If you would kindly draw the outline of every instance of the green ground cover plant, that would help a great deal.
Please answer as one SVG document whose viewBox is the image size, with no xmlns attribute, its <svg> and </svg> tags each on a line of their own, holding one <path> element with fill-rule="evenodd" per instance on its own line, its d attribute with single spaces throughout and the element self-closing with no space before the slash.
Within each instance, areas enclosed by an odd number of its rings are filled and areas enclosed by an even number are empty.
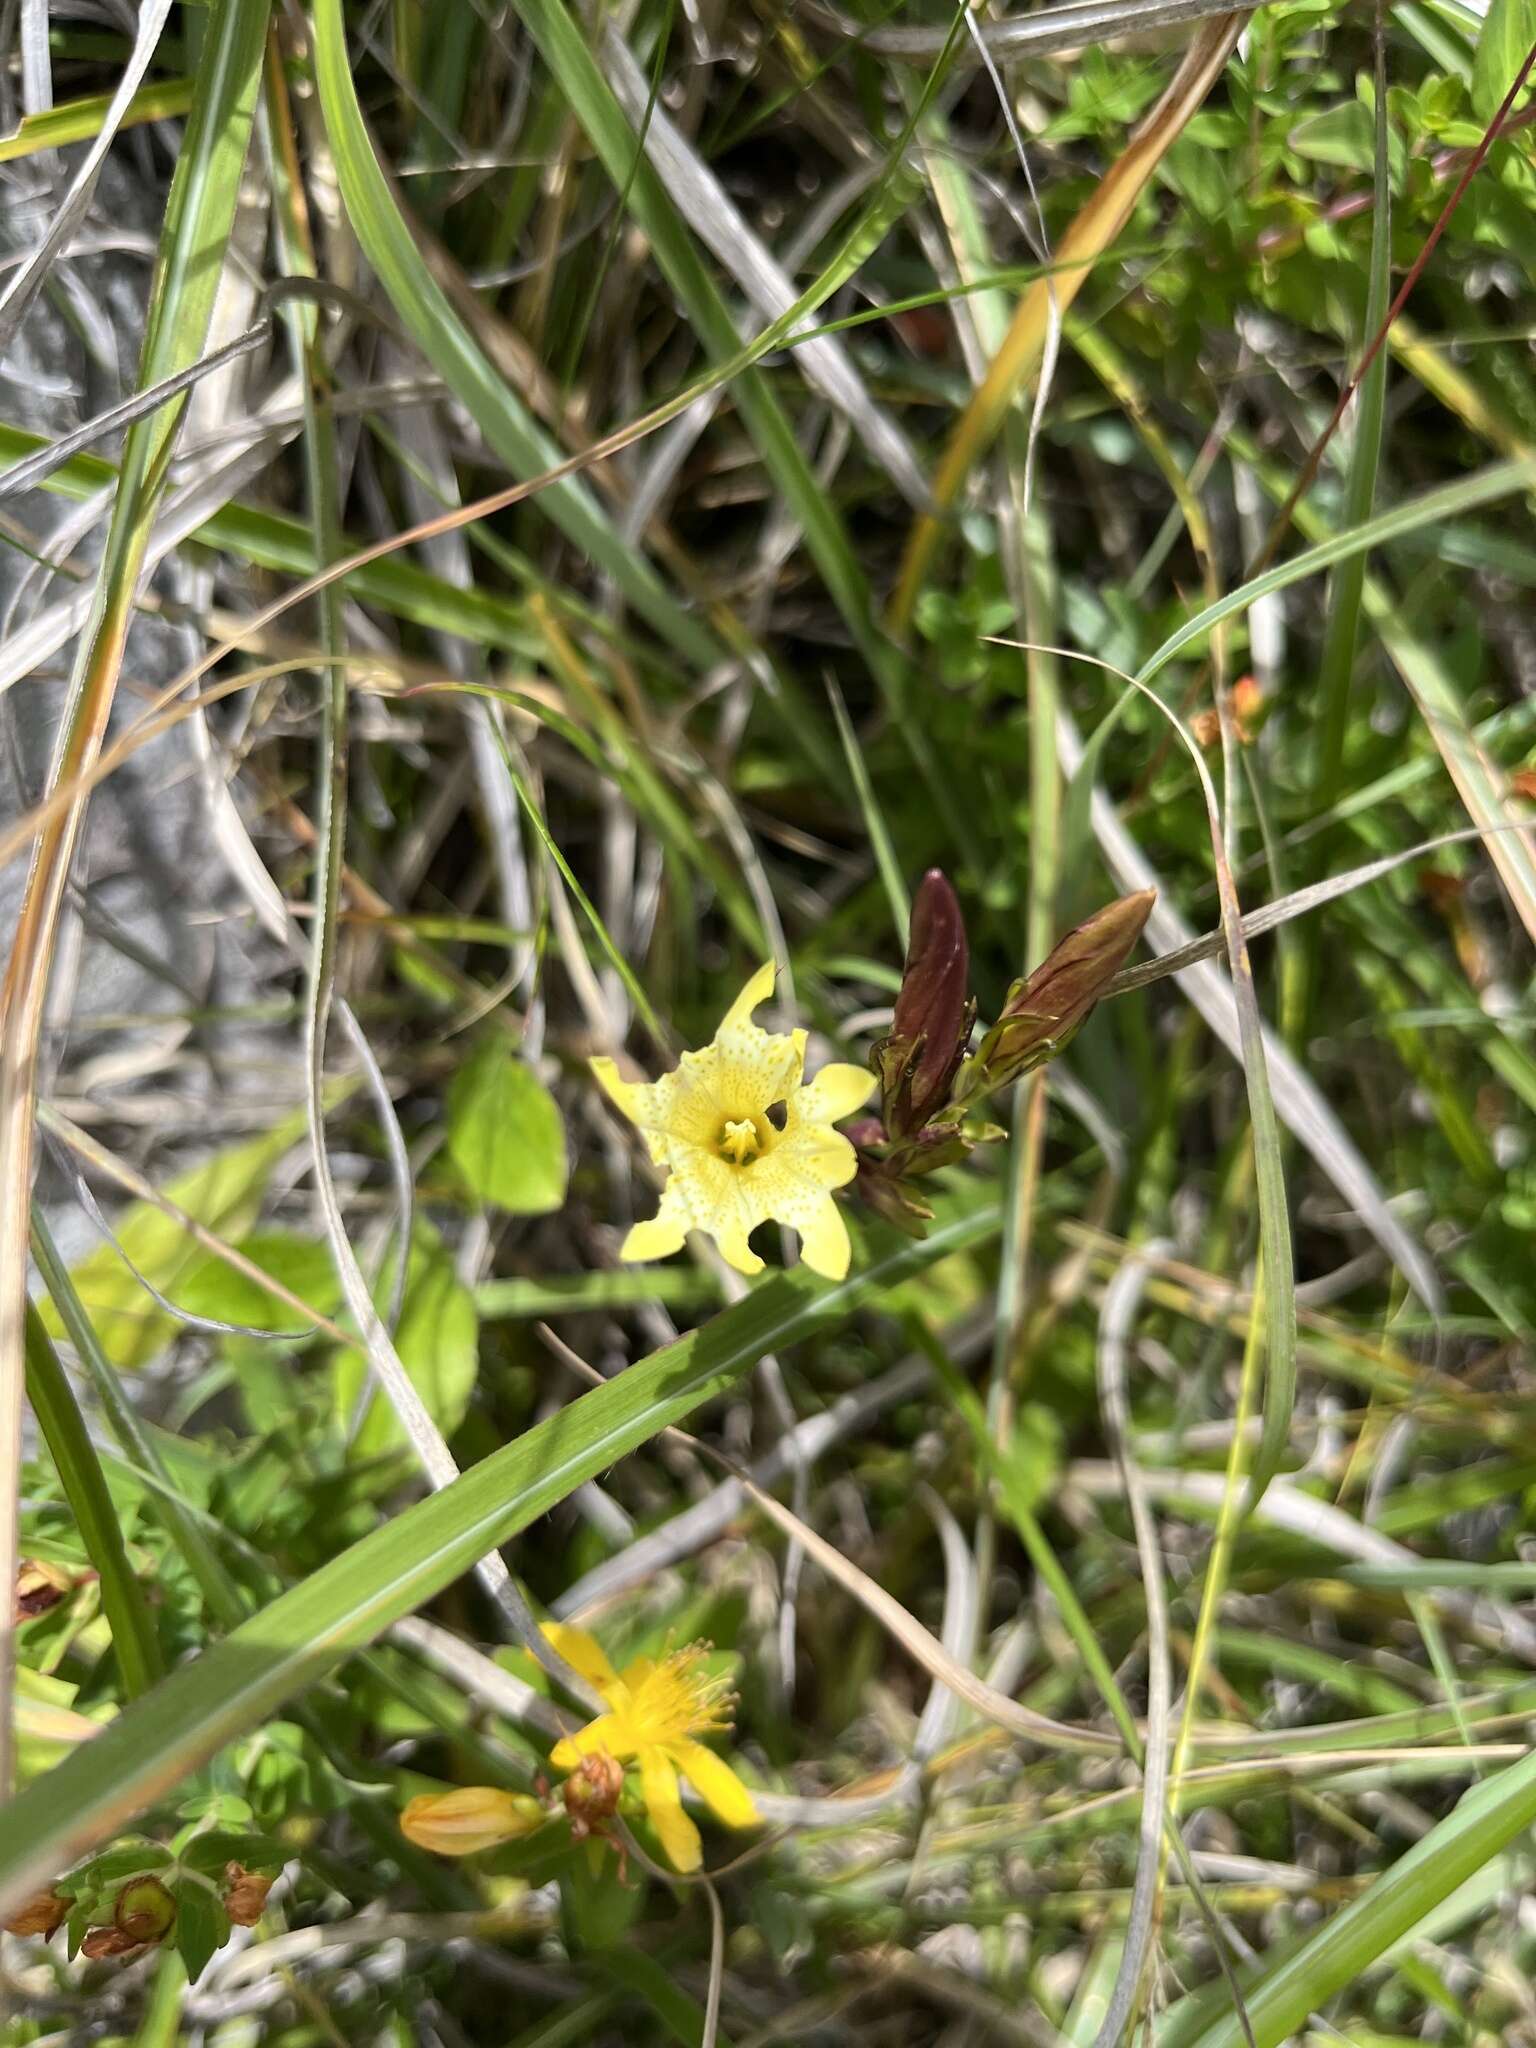
<svg viewBox="0 0 1536 2048">
<path fill-rule="evenodd" d="M 0 1891 L 5 2043 L 403 2044 L 1167 2048 L 1534 2044 L 1536 1755 L 1532 945 L 1536 940 L 1535 4 L 1118 1 L 952 12 L 932 1 L 186 0 L 63 10 L 18 0 L 4 20 L 0 410 L 0 1583 L 15 1585 L 0 1720 Z"/>
</svg>

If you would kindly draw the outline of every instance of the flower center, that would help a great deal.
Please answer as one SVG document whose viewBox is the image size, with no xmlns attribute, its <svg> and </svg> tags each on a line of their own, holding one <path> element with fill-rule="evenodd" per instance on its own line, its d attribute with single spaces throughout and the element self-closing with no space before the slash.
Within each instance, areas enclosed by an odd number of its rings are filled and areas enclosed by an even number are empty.
<svg viewBox="0 0 1536 2048">
<path fill-rule="evenodd" d="M 746 1168 L 758 1157 L 772 1149 L 778 1137 L 787 1128 L 788 1104 L 780 1098 L 761 1111 L 753 1111 L 740 1118 L 727 1118 L 722 1122 L 715 1141 L 716 1156 L 733 1165 Z"/>
<path fill-rule="evenodd" d="M 642 1746 L 687 1738 L 729 1727 L 735 1697 L 727 1678 L 710 1675 L 698 1668 L 710 1649 L 706 1643 L 698 1643 L 664 1657 L 637 1688 L 633 1709 L 633 1723 Z"/>
<path fill-rule="evenodd" d="M 722 1126 L 717 1143 L 720 1156 L 734 1165 L 745 1166 L 758 1156 L 765 1146 L 765 1134 L 759 1128 L 759 1119 L 748 1118 L 739 1120 L 727 1119 Z"/>
</svg>

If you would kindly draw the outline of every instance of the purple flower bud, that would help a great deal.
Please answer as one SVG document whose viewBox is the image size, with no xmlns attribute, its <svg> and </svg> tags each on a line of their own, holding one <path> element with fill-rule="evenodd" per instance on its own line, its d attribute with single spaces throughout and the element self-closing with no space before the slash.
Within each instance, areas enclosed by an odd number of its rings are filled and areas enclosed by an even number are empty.
<svg viewBox="0 0 1536 2048">
<path fill-rule="evenodd" d="M 975 1011 L 968 994 L 968 945 L 960 904 L 946 876 L 936 868 L 925 873 L 914 902 L 907 955 L 890 1035 L 875 1047 L 872 1062 L 881 1079 L 883 1120 L 892 1140 L 912 1136 L 948 1105 L 952 1080 L 966 1052 Z"/>
</svg>

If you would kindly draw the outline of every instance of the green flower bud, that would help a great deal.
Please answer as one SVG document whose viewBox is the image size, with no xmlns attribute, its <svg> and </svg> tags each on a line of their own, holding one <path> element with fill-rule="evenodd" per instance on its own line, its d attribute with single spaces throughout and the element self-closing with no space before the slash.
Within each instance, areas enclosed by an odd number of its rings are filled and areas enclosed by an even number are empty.
<svg viewBox="0 0 1536 2048">
<path fill-rule="evenodd" d="M 177 1914 L 176 1898 L 157 1877 L 145 1876 L 131 1880 L 120 1889 L 114 1906 L 113 1923 L 119 1934 L 133 1945 L 158 1943 L 173 1929 Z"/>
</svg>

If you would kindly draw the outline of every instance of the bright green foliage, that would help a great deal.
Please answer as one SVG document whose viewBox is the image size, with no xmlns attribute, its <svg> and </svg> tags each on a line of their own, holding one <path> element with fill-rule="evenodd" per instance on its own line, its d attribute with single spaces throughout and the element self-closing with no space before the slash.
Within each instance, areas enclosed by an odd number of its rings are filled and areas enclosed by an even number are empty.
<svg viewBox="0 0 1536 2048">
<path fill-rule="evenodd" d="M 457 1278 L 451 1257 L 436 1234 L 423 1227 L 412 1244 L 399 1322 L 395 1332 L 396 1349 L 439 1430 L 450 1435 L 463 1420 L 475 1383 L 478 1359 L 478 1321 L 472 1296 Z M 364 1390 L 364 1369 L 359 1351 L 351 1348 L 336 1354 L 333 1383 L 337 1425 L 350 1436 L 354 1455 L 366 1459 L 403 1444 L 400 1428 L 381 1399 L 371 1398 L 357 1420 Z"/>
<path fill-rule="evenodd" d="M 15 1799 L 0 1804 L 0 1900 L 40 1923 L 8 1952 L 11 2034 L 247 2048 L 739 2044 L 1225 2048 L 1299 2040 L 1492 2048 L 1528 2028 L 1536 1361 L 1536 709 L 1536 92 L 1461 186 L 1536 38 L 1534 0 L 1406 0 L 1381 15 L 1305 0 L 1255 9 L 1231 49 L 1206 17 L 1155 27 L 1117 0 L 1086 46 L 1042 8 L 575 6 L 571 0 L 295 0 L 174 7 L 93 207 L 38 303 L 65 366 L 0 386 L 0 462 L 85 422 L 42 486 L 0 506 L 0 687 L 22 739 L 58 703 L 76 594 L 128 637 L 85 849 L 65 887 L 36 1086 L 44 1128 L 88 1179 L 116 1243 L 83 1227 L 58 1152 L 40 1153 L 19 1506 Z M 670 1657 L 722 1681 L 705 1744 L 762 1817 L 753 1831 L 694 1809 L 708 1891 L 670 1865 L 633 1742 L 612 1784 L 572 1738 L 599 1710 L 528 1650 L 596 1629 L 621 1683 Z M 0 148 L 19 251 L 40 235 L 127 62 L 132 14 L 23 9 L 17 134 Z M 758 1023 L 845 1082 L 817 1167 L 824 1280 L 798 1262 L 807 1187 L 743 1198 L 789 1124 L 782 1074 L 680 1064 L 763 962 Z M 529 1823 L 452 1858 L 398 1824 L 470 1788 Z M 272 315 L 215 393 L 103 418 L 118 399 Z M 24 745 L 20 792 L 0 802 L 1 901 L 24 870 L 46 778 Z M 902 572 L 950 447 L 962 455 L 919 589 Z M 996 363 L 1010 365 L 983 455 L 962 427 Z M 613 1113 L 678 1071 L 681 1121 Z M 1145 974 L 1187 932 L 1219 934 L 1177 977 Z M 396 1357 L 422 1411 L 406 1429 L 384 1389 Z M 696 1141 L 731 1173 L 664 1176 Z M 163 795 L 185 834 L 151 862 Z M 1172 82 L 1210 40 L 1199 92 Z"/>
<path fill-rule="evenodd" d="M 474 1198 L 516 1215 L 541 1215 L 559 1209 L 565 1197 L 568 1174 L 566 1135 L 559 1107 L 534 1072 L 498 1038 L 488 1038 L 480 1044 L 455 1077 L 447 1096 L 447 1141 L 449 1153 Z"/>
</svg>

